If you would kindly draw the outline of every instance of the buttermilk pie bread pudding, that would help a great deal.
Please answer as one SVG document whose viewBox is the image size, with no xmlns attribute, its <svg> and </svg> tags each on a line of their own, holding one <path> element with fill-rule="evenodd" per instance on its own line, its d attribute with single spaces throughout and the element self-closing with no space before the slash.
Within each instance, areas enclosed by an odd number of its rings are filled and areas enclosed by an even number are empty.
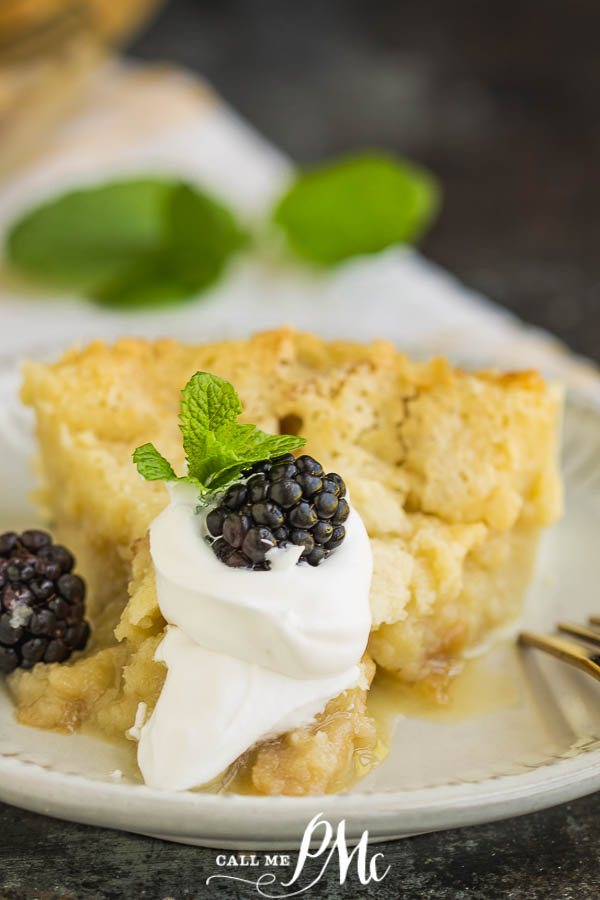
<svg viewBox="0 0 600 900">
<path fill-rule="evenodd" d="M 57 542 L 71 549 L 87 585 L 87 614 L 93 627 L 89 642 L 81 624 L 66 653 L 12 672 L 7 679 L 21 724 L 71 732 L 83 727 L 111 738 L 137 739 L 137 761 L 148 785 L 169 789 L 242 784 L 258 794 L 300 794 L 338 790 L 376 754 L 377 730 L 366 704 L 376 665 L 444 700 L 447 684 L 463 653 L 518 616 L 541 528 L 554 522 L 561 510 L 561 486 L 556 463 L 561 396 L 535 372 L 468 374 L 441 359 L 415 364 L 383 340 L 366 345 L 324 340 L 284 328 L 242 340 L 191 346 L 172 341 L 121 340 L 111 347 L 101 342 L 69 351 L 55 364 L 27 363 L 22 398 L 35 410 L 42 486 L 38 496 Z M 240 447 L 246 436 L 270 451 L 251 453 L 217 477 L 216 446 Z M 76 595 L 82 591 L 71 564 L 53 574 Z M 36 549 L 34 531 L 22 539 L 51 562 L 63 550 Z M 266 435 L 290 435 L 281 444 Z"/>
</svg>

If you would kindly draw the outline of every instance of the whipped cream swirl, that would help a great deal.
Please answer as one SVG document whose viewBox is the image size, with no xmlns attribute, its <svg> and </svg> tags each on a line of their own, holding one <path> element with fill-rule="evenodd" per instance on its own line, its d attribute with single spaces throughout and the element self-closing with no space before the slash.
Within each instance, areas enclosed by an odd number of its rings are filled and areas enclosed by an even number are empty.
<svg viewBox="0 0 600 900">
<path fill-rule="evenodd" d="M 204 784 L 222 773 L 239 755 L 256 743 L 312 721 L 330 699 L 359 683 L 359 661 L 365 649 L 371 625 L 369 591 L 372 572 L 372 556 L 368 537 L 359 514 L 351 507 L 344 542 L 318 567 L 297 563 L 302 547 L 273 548 L 268 555 L 272 568 L 266 572 L 229 568 L 219 561 L 206 542 L 205 511 L 199 510 L 196 492 L 187 485 L 173 485 L 170 504 L 150 526 L 150 542 L 160 610 L 170 626 L 154 657 L 168 665 L 166 680 L 153 713 L 140 732 L 138 763 L 147 784 L 158 789 L 183 790 Z"/>
</svg>

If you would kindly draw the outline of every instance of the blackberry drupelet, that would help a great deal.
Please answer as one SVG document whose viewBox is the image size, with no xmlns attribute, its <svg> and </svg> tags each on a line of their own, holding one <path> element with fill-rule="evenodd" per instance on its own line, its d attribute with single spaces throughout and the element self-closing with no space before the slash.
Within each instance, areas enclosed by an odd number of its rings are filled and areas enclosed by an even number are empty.
<svg viewBox="0 0 600 900">
<path fill-rule="evenodd" d="M 206 523 L 209 534 L 207 538 L 219 560 L 229 566 L 264 571 L 270 567 L 265 555 L 273 547 L 294 544 L 304 547 L 300 560 L 317 567 L 345 538 L 344 523 L 349 513 L 345 483 L 337 473 L 325 473 L 320 463 L 306 454 L 295 459 L 292 454 L 286 454 L 276 459 L 256 463 L 222 494 L 207 516 Z"/>
<path fill-rule="evenodd" d="M 8 674 L 18 667 L 29 670 L 38 662 L 64 662 L 74 651 L 84 649 L 90 633 L 89 625 L 85 619 L 85 583 L 80 576 L 72 573 L 75 561 L 71 553 L 63 546 L 53 544 L 50 535 L 40 530 L 29 530 L 19 534 L 10 531 L 0 535 L 0 673 Z"/>
</svg>

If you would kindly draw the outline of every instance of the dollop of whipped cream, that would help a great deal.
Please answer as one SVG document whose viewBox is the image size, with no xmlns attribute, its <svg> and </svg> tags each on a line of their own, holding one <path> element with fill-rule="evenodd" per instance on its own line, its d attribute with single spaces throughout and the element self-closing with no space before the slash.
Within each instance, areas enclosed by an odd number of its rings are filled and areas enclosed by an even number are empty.
<svg viewBox="0 0 600 900">
<path fill-rule="evenodd" d="M 183 790 L 202 785 L 220 775 L 238 756 L 257 742 L 311 722 L 331 698 L 356 685 L 360 676 L 359 663 L 367 642 L 371 625 L 369 591 L 372 572 L 371 548 L 363 522 L 352 506 L 346 524 L 346 540 L 318 567 L 297 563 L 301 547 L 273 548 L 268 555 L 272 568 L 266 572 L 229 568 L 219 561 L 206 541 L 205 510 L 200 509 L 192 485 L 172 485 L 170 503 L 150 527 L 150 548 L 155 569 L 159 608 L 170 626 L 154 657 L 168 665 L 165 683 L 150 719 L 141 727 L 137 760 L 147 785 L 158 789 Z"/>
</svg>

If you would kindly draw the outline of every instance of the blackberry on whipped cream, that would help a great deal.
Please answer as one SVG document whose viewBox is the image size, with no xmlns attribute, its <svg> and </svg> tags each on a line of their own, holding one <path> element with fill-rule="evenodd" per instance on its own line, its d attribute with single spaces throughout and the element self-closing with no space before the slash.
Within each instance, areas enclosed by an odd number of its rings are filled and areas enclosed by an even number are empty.
<svg viewBox="0 0 600 900">
<path fill-rule="evenodd" d="M 311 456 L 303 455 L 296 459 L 289 453 L 272 460 L 259 461 L 243 474 L 245 478 L 230 485 L 207 516 L 207 527 L 213 550 L 219 560 L 230 567 L 263 571 L 271 567 L 266 555 L 273 547 L 285 547 L 290 544 L 303 547 L 298 563 L 305 562 L 313 566 L 320 565 L 345 539 L 345 523 L 349 513 L 345 483 L 338 473 L 325 473 L 322 465 Z"/>
</svg>

